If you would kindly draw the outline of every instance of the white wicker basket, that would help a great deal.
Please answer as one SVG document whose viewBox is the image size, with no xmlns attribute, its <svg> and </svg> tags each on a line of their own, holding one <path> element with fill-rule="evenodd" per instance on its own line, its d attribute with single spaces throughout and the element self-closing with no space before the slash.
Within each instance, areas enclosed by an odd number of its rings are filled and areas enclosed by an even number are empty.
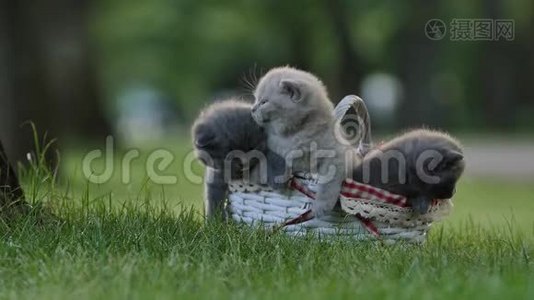
<svg viewBox="0 0 534 300">
<path fill-rule="evenodd" d="M 266 186 L 240 182 L 229 183 L 229 193 L 227 205 L 227 212 L 233 220 L 255 226 L 263 226 L 270 229 L 278 228 L 292 235 L 303 235 L 311 233 L 321 237 L 344 237 L 360 240 L 380 240 L 386 242 L 406 241 L 416 243 L 423 243 L 432 223 L 448 215 L 453 203 L 449 200 L 435 202 L 427 214 L 415 217 L 411 208 L 407 207 L 405 198 L 401 196 L 347 179 L 344 184 L 339 200 L 340 205 L 337 210 L 318 219 L 313 219 L 292 225 L 282 226 L 288 221 L 304 215 L 311 207 L 316 187 L 315 181 L 309 176 L 302 176 L 292 179 L 292 188 L 281 194 Z M 334 113 L 342 127 L 342 137 L 358 149 L 361 155 L 365 155 L 371 146 L 370 118 L 363 100 L 356 96 L 351 95 L 344 98 L 337 106 Z"/>
<path fill-rule="evenodd" d="M 450 212 L 452 205 L 450 200 L 437 202 L 427 214 L 414 218 L 411 208 L 405 206 L 405 199 L 399 196 L 400 204 L 387 203 L 380 199 L 355 193 L 350 194 L 350 184 L 357 184 L 368 188 L 370 187 L 347 180 L 340 198 L 341 209 L 335 211 L 319 219 L 313 219 L 297 224 L 281 227 L 282 230 L 291 235 L 304 235 L 312 233 L 322 238 L 329 237 L 342 237 L 360 240 L 381 240 L 385 242 L 395 242 L 401 240 L 416 243 L 421 243 L 425 241 L 427 233 L 431 226 L 432 222 L 440 220 Z M 287 221 L 298 217 L 308 211 L 313 200 L 300 190 L 304 188 L 314 193 L 316 186 L 313 180 L 306 178 L 297 178 L 295 183 L 302 188 L 288 190 L 286 194 L 280 194 L 265 186 L 240 182 L 234 182 L 230 184 L 227 210 L 233 220 L 255 226 L 262 226 L 267 229 L 278 228 Z M 357 198 L 362 196 L 366 198 Z"/>
</svg>

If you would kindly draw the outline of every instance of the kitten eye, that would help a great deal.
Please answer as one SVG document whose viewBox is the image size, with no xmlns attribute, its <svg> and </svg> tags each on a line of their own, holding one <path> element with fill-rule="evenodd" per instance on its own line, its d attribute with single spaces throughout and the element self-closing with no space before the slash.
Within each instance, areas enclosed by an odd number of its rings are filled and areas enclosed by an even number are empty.
<svg viewBox="0 0 534 300">
<path fill-rule="evenodd" d="M 442 161 L 435 169 L 435 171 L 444 171 L 449 169 L 453 167 L 454 163 L 455 162 L 447 161 Z"/>
<path fill-rule="evenodd" d="M 196 134 L 194 138 L 194 145 L 199 149 L 205 149 L 209 148 L 216 143 L 216 138 L 213 132 L 207 130 L 203 130 L 196 133 Z"/>
</svg>

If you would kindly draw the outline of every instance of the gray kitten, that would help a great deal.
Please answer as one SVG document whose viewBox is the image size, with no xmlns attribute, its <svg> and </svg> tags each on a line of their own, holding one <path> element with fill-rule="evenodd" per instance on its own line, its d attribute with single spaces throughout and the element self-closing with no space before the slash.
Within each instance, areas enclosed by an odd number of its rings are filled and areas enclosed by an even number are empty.
<svg viewBox="0 0 534 300">
<path fill-rule="evenodd" d="M 275 188 L 281 188 L 281 184 L 274 181 L 275 177 L 285 174 L 285 163 L 283 159 L 267 149 L 267 137 L 265 131 L 255 123 L 250 114 L 251 104 L 240 101 L 230 99 L 212 104 L 202 111 L 192 127 L 192 137 L 197 156 L 206 167 L 205 180 L 205 208 L 207 217 L 211 218 L 217 215 L 223 215 L 224 201 L 227 195 L 227 183 L 232 180 L 248 180 L 258 183 L 266 183 Z"/>
<path fill-rule="evenodd" d="M 305 172 L 316 173 L 318 177 L 317 199 L 313 202 L 312 215 L 318 217 L 333 209 L 337 201 L 345 175 L 345 155 L 350 148 L 337 141 L 334 134 L 336 119 L 333 115 L 333 104 L 329 99 L 324 85 L 316 76 L 307 72 L 288 67 L 273 68 L 261 78 L 254 92 L 255 103 L 252 109 L 252 114 L 256 122 L 266 130 L 267 134 L 268 148 L 286 159 L 286 164 L 293 172 Z"/>
<path fill-rule="evenodd" d="M 450 199 L 455 192 L 456 183 L 462 174 L 465 166 L 461 144 L 446 133 L 424 129 L 419 129 L 405 133 L 374 149 L 365 156 L 361 164 L 353 170 L 353 179 L 388 191 L 397 194 L 405 196 L 416 213 L 423 214 L 427 212 L 433 200 Z"/>
</svg>

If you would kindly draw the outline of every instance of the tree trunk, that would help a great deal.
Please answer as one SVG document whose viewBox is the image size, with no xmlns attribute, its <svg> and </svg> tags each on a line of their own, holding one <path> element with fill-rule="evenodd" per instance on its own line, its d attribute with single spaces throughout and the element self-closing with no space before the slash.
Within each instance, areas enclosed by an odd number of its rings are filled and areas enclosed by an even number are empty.
<svg viewBox="0 0 534 300">
<path fill-rule="evenodd" d="M 442 127 L 448 111 L 441 107 L 431 90 L 432 81 L 439 72 L 439 53 L 438 42 L 425 38 L 424 33 L 424 26 L 431 17 L 433 12 L 437 12 L 436 3 L 429 1 L 420 0 L 410 2 L 418 6 L 417 10 L 410 11 L 411 15 L 405 17 L 406 23 L 397 25 L 398 30 L 391 41 L 389 47 L 395 58 L 395 64 L 394 69 L 396 74 L 400 79 L 403 85 L 403 97 L 398 109 L 398 118 L 393 126 L 408 127 L 419 126 L 423 124 Z"/>
<path fill-rule="evenodd" d="M 0 219 L 10 218 L 10 217 L 21 214 L 26 213 L 30 210 L 30 205 L 25 202 L 23 191 L 19 183 L 18 179 L 7 158 L 1 140 L 0 142 Z"/>
<path fill-rule="evenodd" d="M 341 91 L 341 94 L 336 94 L 332 95 L 337 101 L 347 94 L 360 94 L 359 89 L 364 76 L 363 70 L 367 69 L 364 62 L 358 54 L 353 44 L 350 29 L 349 15 L 347 7 L 344 7 L 344 2 L 337 0 L 327 1 L 324 3 L 327 7 L 327 14 L 333 26 L 334 32 L 337 40 L 339 52 L 339 60 L 338 75 L 336 79 L 338 86 L 336 90 Z"/>
<path fill-rule="evenodd" d="M 21 126 L 26 122 L 30 121 L 34 123 L 40 138 L 46 134 L 50 138 L 72 136 L 86 138 L 102 138 L 110 133 L 110 128 L 103 115 L 101 108 L 96 74 L 91 56 L 90 45 L 88 38 L 87 25 L 88 1 L 54 0 L 48 1 L 10 0 L 0 0 L 0 137 L 4 142 L 7 153 L 13 161 L 24 161 L 27 153 L 33 151 L 35 147 L 30 126 Z M 56 154 L 51 150 L 49 157 Z"/>
<path fill-rule="evenodd" d="M 34 149 L 33 141 L 29 131 L 29 126 L 22 127 L 23 123 L 30 120 L 40 129 L 47 130 L 53 133 L 53 129 L 48 127 L 50 114 L 46 112 L 50 110 L 49 103 L 49 94 L 44 83 L 45 76 L 43 62 L 40 58 L 38 35 L 35 33 L 37 25 L 28 16 L 30 8 L 19 1 L 0 0 L 0 19 L 2 23 L 0 27 L 1 48 L 0 65 L 0 115 L 0 137 L 5 143 L 6 152 L 14 161 L 23 160 L 28 152 Z M 41 136 L 44 131 L 39 132 Z"/>
<path fill-rule="evenodd" d="M 498 41 L 492 43 L 480 44 L 478 54 L 479 74 L 482 90 L 481 95 L 484 105 L 480 108 L 484 113 L 484 120 L 486 125 L 503 129 L 512 129 L 516 126 L 518 102 L 519 94 L 520 72 L 518 72 L 525 63 L 524 58 L 518 61 L 516 57 L 521 57 L 521 53 L 517 53 L 518 46 L 512 47 L 512 42 L 502 41 Z M 503 12 L 503 3 L 499 0 L 483 1 L 483 6 L 484 16 L 496 20 L 505 15 Z"/>
</svg>

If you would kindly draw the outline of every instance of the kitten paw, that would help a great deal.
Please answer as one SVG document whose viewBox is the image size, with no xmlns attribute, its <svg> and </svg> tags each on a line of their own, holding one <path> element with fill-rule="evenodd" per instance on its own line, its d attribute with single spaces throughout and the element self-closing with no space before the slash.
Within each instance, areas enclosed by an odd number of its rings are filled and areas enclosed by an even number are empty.
<svg viewBox="0 0 534 300">
<path fill-rule="evenodd" d="M 313 202 L 311 213 L 312 213 L 313 217 L 319 218 L 327 214 L 331 211 L 328 206 L 318 202 L 319 201 L 314 201 L 316 202 Z"/>
<path fill-rule="evenodd" d="M 415 214 L 420 215 L 425 214 L 429 211 L 432 200 L 430 198 L 422 196 L 418 196 L 420 197 L 416 197 L 409 199 L 411 203 L 410 203 Z"/>
</svg>

